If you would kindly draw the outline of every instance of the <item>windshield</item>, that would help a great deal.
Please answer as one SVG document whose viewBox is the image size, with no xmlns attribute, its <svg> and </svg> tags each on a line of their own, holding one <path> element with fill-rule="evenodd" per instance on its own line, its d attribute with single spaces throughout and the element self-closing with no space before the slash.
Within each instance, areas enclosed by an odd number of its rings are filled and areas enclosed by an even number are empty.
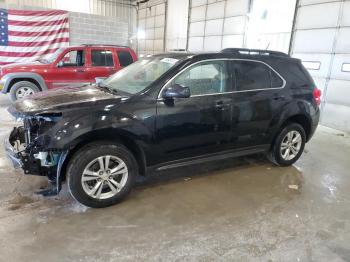
<svg viewBox="0 0 350 262">
<path fill-rule="evenodd" d="M 60 48 L 58 49 L 53 53 L 49 55 L 46 55 L 45 58 L 43 58 L 39 59 L 39 62 L 47 64 L 50 63 L 54 62 L 61 53 L 62 52 L 64 48 Z"/>
<path fill-rule="evenodd" d="M 115 91 L 122 91 L 127 93 L 134 94 L 142 91 L 153 82 L 166 72 L 178 62 L 178 59 L 164 58 L 153 58 L 141 60 L 130 65 L 111 76 L 102 82 L 101 85 L 109 88 Z"/>
</svg>

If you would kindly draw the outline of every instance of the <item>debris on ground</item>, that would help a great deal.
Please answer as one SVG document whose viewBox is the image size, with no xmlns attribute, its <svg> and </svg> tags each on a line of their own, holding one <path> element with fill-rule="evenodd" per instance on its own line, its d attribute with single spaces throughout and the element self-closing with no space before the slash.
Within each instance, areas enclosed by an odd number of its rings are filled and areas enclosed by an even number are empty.
<svg viewBox="0 0 350 262">
<path fill-rule="evenodd" d="M 185 176 L 184 181 L 188 181 L 191 180 L 191 177 L 186 177 Z"/>
<path fill-rule="evenodd" d="M 299 186 L 297 185 L 288 185 L 288 188 L 295 190 L 298 190 L 299 188 Z"/>
</svg>

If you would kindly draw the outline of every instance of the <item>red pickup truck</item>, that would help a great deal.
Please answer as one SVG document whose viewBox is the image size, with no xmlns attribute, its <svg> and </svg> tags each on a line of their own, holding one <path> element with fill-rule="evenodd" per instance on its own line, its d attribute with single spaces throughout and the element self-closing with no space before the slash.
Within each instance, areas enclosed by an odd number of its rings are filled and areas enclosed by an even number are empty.
<svg viewBox="0 0 350 262">
<path fill-rule="evenodd" d="M 58 87 L 71 86 L 78 86 L 90 83 L 94 83 L 96 78 L 105 78 L 137 60 L 137 56 L 131 48 L 122 46 L 90 45 L 84 45 L 80 46 L 70 47 L 59 49 L 46 59 L 42 59 L 31 63 L 18 63 L 2 66 L 0 70 L 0 89 L 3 94 L 10 93 L 12 101 L 23 98 L 36 92 L 42 91 Z"/>
</svg>

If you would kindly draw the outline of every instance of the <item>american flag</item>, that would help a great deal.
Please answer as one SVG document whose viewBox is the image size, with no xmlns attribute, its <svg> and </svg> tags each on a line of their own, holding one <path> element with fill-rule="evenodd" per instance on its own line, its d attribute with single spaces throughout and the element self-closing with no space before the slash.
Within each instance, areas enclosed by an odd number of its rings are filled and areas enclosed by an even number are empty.
<svg viewBox="0 0 350 262">
<path fill-rule="evenodd" d="M 0 65 L 3 65 L 16 62 L 26 62 L 33 61 L 44 58 L 55 52 L 58 48 L 68 46 L 69 44 L 69 29 L 68 12 L 60 10 L 42 11 L 19 10 L 9 9 L 0 9 Z"/>
</svg>

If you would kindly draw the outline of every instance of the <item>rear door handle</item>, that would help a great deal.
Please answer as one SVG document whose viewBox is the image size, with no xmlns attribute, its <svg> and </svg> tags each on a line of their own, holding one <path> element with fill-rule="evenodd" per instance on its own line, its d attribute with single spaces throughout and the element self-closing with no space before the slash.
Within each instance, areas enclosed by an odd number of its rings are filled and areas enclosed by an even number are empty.
<svg viewBox="0 0 350 262">
<path fill-rule="evenodd" d="M 77 68 L 76 72 L 82 73 L 86 71 L 83 69 L 78 69 Z"/>
<path fill-rule="evenodd" d="M 219 100 L 220 101 L 216 101 L 215 104 L 215 108 L 217 109 L 221 109 L 221 110 L 229 106 L 231 104 L 227 101 Z"/>
</svg>

